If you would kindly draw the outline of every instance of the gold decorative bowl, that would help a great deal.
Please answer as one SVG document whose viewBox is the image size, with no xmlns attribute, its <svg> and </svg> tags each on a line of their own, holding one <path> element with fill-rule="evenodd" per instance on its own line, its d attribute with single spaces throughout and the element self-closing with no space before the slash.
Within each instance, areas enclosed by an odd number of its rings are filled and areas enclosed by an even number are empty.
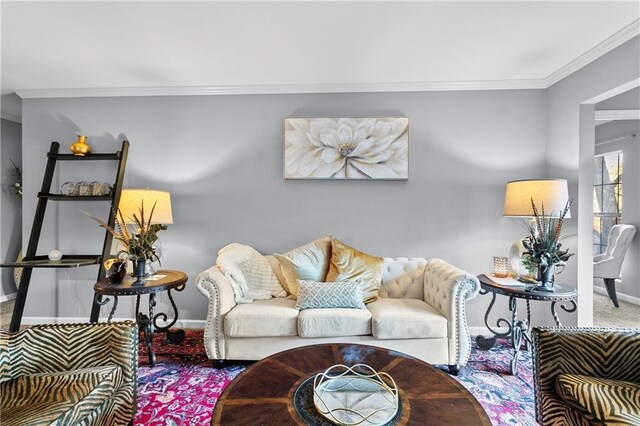
<svg viewBox="0 0 640 426">
<path fill-rule="evenodd" d="M 334 424 L 351 426 L 360 425 L 385 425 L 394 418 L 398 411 L 399 402 L 397 385 L 391 376 L 384 372 L 378 373 L 370 366 L 363 364 L 357 364 L 351 367 L 343 365 L 334 365 L 322 373 L 317 374 L 314 379 L 313 392 L 313 399 L 317 412 Z"/>
</svg>

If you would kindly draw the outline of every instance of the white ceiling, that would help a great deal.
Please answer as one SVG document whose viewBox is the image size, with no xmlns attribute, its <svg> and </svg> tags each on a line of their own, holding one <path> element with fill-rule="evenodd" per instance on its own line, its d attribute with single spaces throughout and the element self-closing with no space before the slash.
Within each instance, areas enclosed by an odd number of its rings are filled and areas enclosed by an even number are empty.
<svg viewBox="0 0 640 426">
<path fill-rule="evenodd" d="M 496 83 L 514 80 L 523 81 L 522 87 L 542 85 L 557 71 L 640 18 L 640 3 L 636 1 L 510 2 L 428 2 L 356 3 L 188 2 L 3 2 L 1 6 L 2 93 L 27 89 L 110 88 L 207 86 L 324 85 L 359 84 L 364 88 L 382 83 L 396 84 L 487 81 Z"/>
</svg>

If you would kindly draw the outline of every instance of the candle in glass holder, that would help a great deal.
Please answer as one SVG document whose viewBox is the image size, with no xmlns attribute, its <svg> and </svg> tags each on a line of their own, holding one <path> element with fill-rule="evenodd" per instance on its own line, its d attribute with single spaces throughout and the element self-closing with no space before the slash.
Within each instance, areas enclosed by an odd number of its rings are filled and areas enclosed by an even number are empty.
<svg viewBox="0 0 640 426">
<path fill-rule="evenodd" d="M 493 256 L 493 268 L 495 277 L 503 278 L 508 277 L 508 257 L 501 257 Z"/>
</svg>

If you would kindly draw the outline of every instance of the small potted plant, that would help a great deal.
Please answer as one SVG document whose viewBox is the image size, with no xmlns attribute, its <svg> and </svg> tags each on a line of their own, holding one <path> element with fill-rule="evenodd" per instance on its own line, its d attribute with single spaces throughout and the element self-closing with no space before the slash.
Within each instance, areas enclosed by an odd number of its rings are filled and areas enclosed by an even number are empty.
<svg viewBox="0 0 640 426">
<path fill-rule="evenodd" d="M 14 182 L 11 187 L 17 196 L 22 197 L 23 195 L 23 187 L 22 170 L 14 163 L 12 159 L 10 159 L 12 166 L 12 172 L 14 176 Z"/>
<path fill-rule="evenodd" d="M 537 279 L 540 284 L 537 290 L 550 292 L 554 292 L 554 275 L 556 266 L 565 265 L 565 263 L 573 254 L 569 253 L 567 249 L 563 250 L 560 242 L 563 223 L 566 216 L 569 211 L 572 201 L 568 201 L 564 209 L 561 213 L 559 217 L 547 217 L 542 204 L 540 213 L 532 198 L 531 202 L 534 214 L 534 220 L 527 225 L 529 235 L 524 238 L 522 242 L 526 251 L 522 258 L 525 265 L 529 265 L 537 270 Z"/>
<path fill-rule="evenodd" d="M 147 218 L 145 214 L 144 201 L 142 201 L 139 209 L 138 214 L 133 213 L 133 221 L 136 227 L 134 232 L 129 231 L 122 213 L 119 209 L 114 213 L 115 217 L 115 225 L 113 228 L 103 221 L 93 216 L 88 215 L 93 219 L 102 227 L 108 230 L 117 241 L 121 243 L 128 259 L 132 261 L 133 265 L 133 274 L 137 279 L 133 285 L 143 285 L 142 279 L 145 275 L 145 267 L 147 259 L 148 260 L 161 262 L 159 258 L 156 254 L 153 246 L 158 238 L 157 233 L 161 230 L 167 230 L 166 225 L 151 223 L 155 207 L 155 202 Z"/>
</svg>

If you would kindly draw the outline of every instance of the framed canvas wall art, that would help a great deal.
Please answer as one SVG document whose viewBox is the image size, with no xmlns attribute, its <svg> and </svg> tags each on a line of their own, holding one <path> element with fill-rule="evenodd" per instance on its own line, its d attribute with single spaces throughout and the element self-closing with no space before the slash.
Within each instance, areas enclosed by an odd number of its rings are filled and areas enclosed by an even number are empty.
<svg viewBox="0 0 640 426">
<path fill-rule="evenodd" d="M 284 124 L 284 179 L 317 179 L 404 180 L 408 179 L 408 117 L 379 117 L 377 118 L 286 118 Z"/>
</svg>

